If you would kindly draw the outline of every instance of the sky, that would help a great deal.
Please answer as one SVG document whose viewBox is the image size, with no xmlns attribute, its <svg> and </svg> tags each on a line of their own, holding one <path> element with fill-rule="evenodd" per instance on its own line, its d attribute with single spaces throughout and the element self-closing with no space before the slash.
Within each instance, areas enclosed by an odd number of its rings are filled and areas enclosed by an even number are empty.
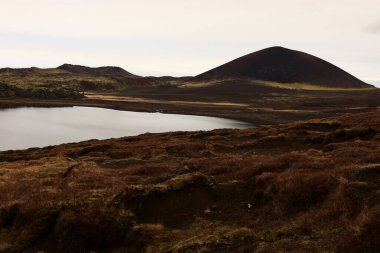
<svg viewBox="0 0 380 253">
<path fill-rule="evenodd" d="M 32 0 L 1 0 L 0 17 L 0 67 L 56 67 L 64 63 L 78 64 L 89 66 L 119 66 L 134 74 L 146 76 L 152 75 L 157 76 L 170 75 L 175 76 L 196 75 L 241 56 L 271 46 L 281 46 L 306 52 L 324 59 L 340 67 L 363 80 L 380 85 L 380 0 L 374 0 L 234 0 Z"/>
</svg>

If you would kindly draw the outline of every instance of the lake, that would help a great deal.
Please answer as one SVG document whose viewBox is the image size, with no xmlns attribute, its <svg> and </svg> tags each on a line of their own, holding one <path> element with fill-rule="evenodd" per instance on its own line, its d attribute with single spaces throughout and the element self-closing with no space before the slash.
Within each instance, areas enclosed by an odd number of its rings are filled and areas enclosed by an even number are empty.
<svg viewBox="0 0 380 253">
<path fill-rule="evenodd" d="M 244 128 L 251 127 L 250 124 L 228 119 L 201 116 L 170 114 L 134 112 L 99 108 L 83 107 L 76 107 L 45 108 L 31 107 L 26 107 L 7 109 L 0 109 L 0 150 L 22 149 L 34 147 L 41 147 L 65 143 L 76 142 L 92 139 L 105 139 L 142 134 L 147 132 L 156 133 L 174 131 L 185 131 L 208 130 L 223 128 Z"/>
</svg>

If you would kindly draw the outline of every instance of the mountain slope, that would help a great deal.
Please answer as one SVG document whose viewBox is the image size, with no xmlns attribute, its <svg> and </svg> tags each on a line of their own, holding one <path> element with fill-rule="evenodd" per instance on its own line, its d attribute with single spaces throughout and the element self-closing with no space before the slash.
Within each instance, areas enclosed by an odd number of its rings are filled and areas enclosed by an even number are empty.
<svg viewBox="0 0 380 253">
<path fill-rule="evenodd" d="M 93 75 L 102 76 L 107 76 L 116 78 L 117 77 L 124 77 L 122 78 L 129 77 L 137 77 L 139 76 L 130 73 L 122 68 L 118 67 L 113 67 L 109 66 L 103 67 L 94 68 L 78 65 L 66 64 L 64 64 L 60 66 L 56 69 L 65 70 L 72 73 L 79 74 Z"/>
<path fill-rule="evenodd" d="M 268 81 L 283 83 L 304 83 L 330 87 L 349 88 L 368 88 L 372 86 L 362 81 L 334 65 L 326 61 L 311 55 L 298 51 L 288 49 L 281 47 L 271 47 L 247 55 L 234 60 L 218 67 L 196 76 L 195 80 L 199 81 L 220 79 L 239 78 L 247 78 Z"/>
</svg>

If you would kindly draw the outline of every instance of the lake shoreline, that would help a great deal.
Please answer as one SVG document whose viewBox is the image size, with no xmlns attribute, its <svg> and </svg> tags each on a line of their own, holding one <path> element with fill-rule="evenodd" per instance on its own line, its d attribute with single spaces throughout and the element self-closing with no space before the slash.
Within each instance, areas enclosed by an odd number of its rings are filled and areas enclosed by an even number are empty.
<svg viewBox="0 0 380 253">
<path fill-rule="evenodd" d="M 24 107 L 12 108 L 0 110 L 0 139 L 2 140 L 0 144 L 0 150 L 10 150 L 25 149 L 35 147 L 42 147 L 84 141 L 93 139 L 104 140 L 112 138 L 119 138 L 127 136 L 135 136 L 146 133 L 159 133 L 183 131 L 205 131 L 217 129 L 242 129 L 254 127 L 254 125 L 240 121 L 215 117 L 177 114 L 153 113 L 125 111 L 94 107 L 78 106 L 71 107 Z"/>
<path fill-rule="evenodd" d="M 223 118 L 237 120 L 249 123 L 256 123 L 257 121 L 245 115 L 244 116 L 231 112 L 231 108 L 227 106 L 217 106 L 209 108 L 190 106 L 177 106 L 166 104 L 159 106 L 157 104 L 140 102 L 125 102 L 109 101 L 97 99 L 60 100 L 20 99 L 0 99 L 0 109 L 7 108 L 30 107 L 68 107 L 79 106 L 92 107 L 125 111 L 143 112 L 152 113 L 161 112 L 159 113 L 204 116 Z M 262 121 L 262 125 L 266 123 L 266 121 Z"/>
<path fill-rule="evenodd" d="M 92 107 L 125 111 L 142 112 L 153 113 L 158 112 L 168 114 L 177 114 L 203 116 L 222 118 L 236 120 L 260 126 L 286 123 L 292 121 L 322 118 L 340 115 L 348 113 L 363 112 L 370 112 L 376 110 L 376 107 L 340 108 L 311 108 L 312 110 L 305 108 L 300 108 L 297 110 L 289 110 L 267 107 L 233 106 L 229 105 L 201 104 L 196 105 L 192 104 L 171 104 L 164 100 L 160 103 L 132 101 L 113 101 L 101 99 L 80 99 L 74 100 L 70 99 L 52 100 L 14 98 L 16 99 L 0 99 L 0 108 L 35 107 L 68 107 L 79 106 Z"/>
</svg>

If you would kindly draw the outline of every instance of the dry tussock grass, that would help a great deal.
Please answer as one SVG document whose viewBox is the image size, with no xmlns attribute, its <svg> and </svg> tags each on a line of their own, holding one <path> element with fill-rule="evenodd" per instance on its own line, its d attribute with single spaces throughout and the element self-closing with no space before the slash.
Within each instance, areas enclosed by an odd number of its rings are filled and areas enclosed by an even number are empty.
<svg viewBox="0 0 380 253">
<path fill-rule="evenodd" d="M 89 252 L 93 250 L 107 252 L 122 252 L 126 244 L 132 252 L 196 252 L 225 250 L 231 252 L 243 252 L 247 250 L 261 252 L 286 251 L 339 252 L 375 252 L 380 250 L 378 242 L 380 175 L 379 113 L 365 113 L 332 119 L 245 130 L 216 130 L 210 132 L 151 134 L 114 140 L 94 141 L 45 148 L 0 153 L 0 235 L 1 247 L 20 252 L 26 249 L 35 251 L 51 249 L 55 252 Z M 330 135 L 328 142 L 311 141 L 325 138 Z M 351 132 L 346 129 L 365 129 Z M 275 138 L 265 136 L 281 136 Z"/>
</svg>

